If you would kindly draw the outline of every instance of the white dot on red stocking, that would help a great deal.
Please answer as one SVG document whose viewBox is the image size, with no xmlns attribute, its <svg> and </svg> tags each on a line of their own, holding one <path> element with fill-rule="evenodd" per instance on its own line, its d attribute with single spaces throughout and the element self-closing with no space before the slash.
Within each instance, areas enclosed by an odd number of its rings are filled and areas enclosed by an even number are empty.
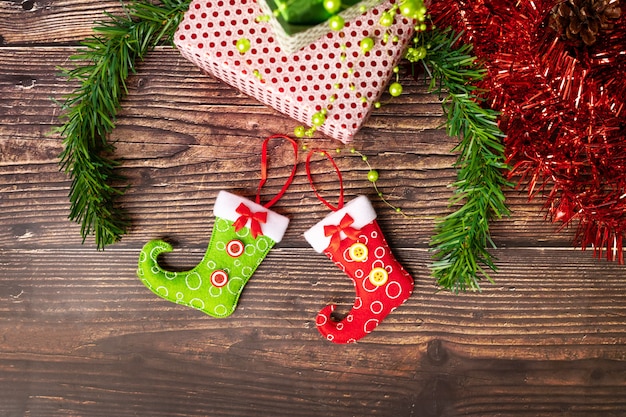
<svg viewBox="0 0 626 417">
<path fill-rule="evenodd" d="M 393 299 L 397 299 L 402 293 L 402 289 L 401 285 L 397 282 L 395 281 L 391 281 L 393 282 L 389 282 L 385 288 L 385 292 L 388 298 Z"/>
<path fill-rule="evenodd" d="M 366 333 L 370 333 L 376 328 L 379 323 L 379 320 L 377 319 L 369 319 L 364 325 L 364 332 Z"/>
<path fill-rule="evenodd" d="M 362 282 L 362 287 L 366 292 L 371 293 L 375 292 L 378 288 L 378 287 L 373 284 L 369 279 L 364 279 L 360 282 Z"/>
<path fill-rule="evenodd" d="M 370 307 L 370 311 L 375 314 L 381 314 L 383 310 L 384 306 L 382 302 L 380 301 L 375 301 L 371 303 Z"/>
</svg>

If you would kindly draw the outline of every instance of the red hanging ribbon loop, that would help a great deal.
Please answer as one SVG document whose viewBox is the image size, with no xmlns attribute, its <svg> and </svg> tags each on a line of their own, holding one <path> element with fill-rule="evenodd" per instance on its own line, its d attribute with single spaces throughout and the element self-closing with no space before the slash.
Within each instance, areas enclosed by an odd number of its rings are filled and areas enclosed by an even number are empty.
<svg viewBox="0 0 626 417">
<path fill-rule="evenodd" d="M 318 149 L 311 149 L 308 154 L 306 160 L 305 166 L 308 179 L 311 186 L 315 194 L 320 201 L 333 211 L 337 211 L 343 208 L 344 204 L 344 190 L 342 176 L 340 171 L 334 160 L 328 152 L 324 150 Z M 312 155 L 316 152 L 323 154 L 331 163 L 337 174 L 339 182 L 340 192 L 337 206 L 335 207 L 320 195 L 317 189 L 314 184 L 311 172 L 310 166 L 310 162 Z"/>
<path fill-rule="evenodd" d="M 267 219 L 267 211 L 257 212 L 252 212 L 249 207 L 242 203 L 240 204 L 235 211 L 241 216 L 233 224 L 235 231 L 239 231 L 239 230 L 247 225 L 248 221 L 250 221 L 250 228 L 252 235 L 255 240 L 259 235 L 263 235 L 261 224 L 266 223 Z"/>
<path fill-rule="evenodd" d="M 352 239 L 356 240 L 359 236 L 359 231 L 351 226 L 354 222 L 353 218 L 348 214 L 346 213 L 342 219 L 339 225 L 328 225 L 324 226 L 324 233 L 326 237 L 330 236 L 331 238 L 328 248 L 329 251 L 334 252 L 338 250 L 341 240 L 341 234 L 342 232 L 347 236 Z"/>
<path fill-rule="evenodd" d="M 265 208 L 269 208 L 274 204 L 282 197 L 293 180 L 295 176 L 298 162 L 298 146 L 295 140 L 285 135 L 277 134 L 269 137 L 264 140 L 262 147 L 261 174 L 261 179 L 257 190 L 256 199 L 256 203 L 260 205 L 260 192 L 267 179 L 268 161 L 267 150 L 268 142 L 272 139 L 279 138 L 288 140 L 292 145 L 294 153 L 294 164 L 290 175 L 277 195 L 269 202 L 263 205 Z"/>
</svg>

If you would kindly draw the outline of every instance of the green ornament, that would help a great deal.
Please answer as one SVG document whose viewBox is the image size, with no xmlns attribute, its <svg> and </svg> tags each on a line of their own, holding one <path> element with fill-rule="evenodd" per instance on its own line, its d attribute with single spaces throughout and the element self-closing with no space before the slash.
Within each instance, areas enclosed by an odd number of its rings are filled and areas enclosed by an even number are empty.
<svg viewBox="0 0 626 417">
<path fill-rule="evenodd" d="M 374 41 L 371 37 L 366 37 L 360 41 L 360 47 L 363 53 L 366 53 L 372 50 L 374 46 Z"/>
<path fill-rule="evenodd" d="M 337 15 L 331 17 L 328 22 L 331 29 L 331 30 L 335 31 L 339 31 L 343 29 L 345 25 L 345 21 L 344 20 L 341 16 Z"/>
<path fill-rule="evenodd" d="M 394 21 L 393 15 L 388 12 L 384 12 L 386 13 L 383 13 L 379 21 L 379 24 L 384 27 L 389 27 L 393 25 Z"/>
<path fill-rule="evenodd" d="M 372 170 L 369 171 L 367 175 L 368 180 L 373 183 L 377 181 L 379 179 L 379 175 L 377 171 L 372 169 Z"/>
<path fill-rule="evenodd" d="M 425 58 L 427 54 L 427 50 L 425 47 L 421 46 L 422 47 L 415 48 L 416 57 L 419 61 L 420 60 Z"/>
<path fill-rule="evenodd" d="M 389 94 L 394 97 L 397 97 L 401 95 L 403 90 L 401 83 L 395 82 L 389 86 Z"/>
<path fill-rule="evenodd" d="M 242 54 L 244 54 L 250 50 L 251 46 L 250 40 L 249 40 L 245 38 L 240 38 L 236 43 L 236 47 L 238 51 Z"/>
<path fill-rule="evenodd" d="M 305 135 L 306 131 L 304 126 L 300 125 L 301 126 L 297 126 L 294 130 L 294 135 L 298 138 L 303 138 Z"/>
<path fill-rule="evenodd" d="M 324 8 L 327 12 L 331 14 L 335 14 L 340 10 L 342 5 L 341 0 L 324 0 L 323 4 Z"/>
<path fill-rule="evenodd" d="M 410 18 L 415 18 L 418 9 L 417 8 L 416 4 L 411 0 L 407 0 L 401 4 L 400 7 L 400 13 L 404 16 Z"/>
<path fill-rule="evenodd" d="M 319 113 L 315 113 L 312 117 L 312 125 L 316 127 L 323 125 L 326 120 L 326 116 L 321 112 L 317 112 Z"/>
</svg>

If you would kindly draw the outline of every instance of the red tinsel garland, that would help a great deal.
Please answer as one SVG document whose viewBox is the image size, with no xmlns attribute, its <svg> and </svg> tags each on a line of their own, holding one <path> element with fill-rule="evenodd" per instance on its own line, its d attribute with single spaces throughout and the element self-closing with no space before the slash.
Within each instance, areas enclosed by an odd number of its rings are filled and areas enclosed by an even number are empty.
<svg viewBox="0 0 626 417">
<path fill-rule="evenodd" d="M 464 32 L 464 41 L 473 43 L 476 55 L 484 62 L 489 74 L 482 87 L 489 89 L 489 105 L 501 112 L 500 127 L 506 135 L 506 156 L 512 167 L 511 176 L 518 177 L 520 187 L 527 187 L 530 198 L 545 191 L 548 217 L 565 226 L 577 220 L 578 227 L 574 243 L 584 249 L 592 245 L 595 255 L 601 256 L 605 250 L 607 259 L 623 262 L 623 238 L 626 231 L 626 77 L 626 6 L 622 5 L 622 14 L 612 29 L 600 32 L 597 43 L 592 46 L 580 46 L 562 39 L 548 25 L 550 11 L 559 0 L 434 0 L 429 10 L 438 27 L 452 26 L 455 30 Z"/>
</svg>

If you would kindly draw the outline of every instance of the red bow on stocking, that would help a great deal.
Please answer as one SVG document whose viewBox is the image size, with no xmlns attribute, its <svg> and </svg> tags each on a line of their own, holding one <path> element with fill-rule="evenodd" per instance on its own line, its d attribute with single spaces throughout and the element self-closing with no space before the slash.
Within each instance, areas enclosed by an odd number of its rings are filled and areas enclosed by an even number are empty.
<svg viewBox="0 0 626 417">
<path fill-rule="evenodd" d="M 327 249 L 332 252 L 336 251 L 339 247 L 341 240 L 341 232 L 345 233 L 349 238 L 353 239 L 357 239 L 360 231 L 350 226 L 354 223 L 353 219 L 349 214 L 345 214 L 341 221 L 339 225 L 328 225 L 324 226 L 324 233 L 326 237 L 331 236 L 330 244 Z"/>
<path fill-rule="evenodd" d="M 249 219 L 251 223 L 250 227 L 252 235 L 255 239 L 259 235 L 263 235 L 261 223 L 266 223 L 267 219 L 267 212 L 263 211 L 254 213 L 243 203 L 242 203 L 237 207 L 236 211 L 240 216 L 233 225 L 236 231 L 238 231 L 245 226 L 248 222 Z"/>
</svg>

